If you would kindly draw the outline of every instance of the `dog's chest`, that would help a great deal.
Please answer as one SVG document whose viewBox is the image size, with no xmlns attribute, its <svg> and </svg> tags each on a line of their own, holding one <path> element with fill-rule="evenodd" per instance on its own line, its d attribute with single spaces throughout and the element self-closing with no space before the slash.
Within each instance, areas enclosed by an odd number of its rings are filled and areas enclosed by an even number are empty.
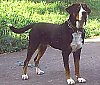
<svg viewBox="0 0 100 85">
<path fill-rule="evenodd" d="M 76 32 L 72 34 L 73 38 L 71 44 L 70 45 L 72 49 L 72 52 L 74 52 L 81 48 L 82 48 L 82 40 L 83 42 L 81 35 L 83 34 L 80 32 Z"/>
</svg>

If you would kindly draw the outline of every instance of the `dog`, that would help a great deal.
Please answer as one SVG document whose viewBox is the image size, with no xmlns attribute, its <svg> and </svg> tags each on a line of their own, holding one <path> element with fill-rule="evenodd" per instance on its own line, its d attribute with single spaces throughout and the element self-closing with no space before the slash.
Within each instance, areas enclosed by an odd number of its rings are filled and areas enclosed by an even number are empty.
<svg viewBox="0 0 100 85">
<path fill-rule="evenodd" d="M 81 3 L 75 3 L 77 4 L 73 4 L 67 8 L 66 7 L 66 11 L 70 14 L 69 19 L 62 24 L 58 25 L 59 24 L 45 23 L 32 23 L 24 27 L 17 29 L 11 25 L 9 25 L 9 27 L 14 33 L 18 33 L 19 34 L 23 33 L 29 29 L 31 29 L 31 31 L 29 33 L 29 43 L 27 51 L 27 57 L 25 61 L 24 62 L 23 72 L 22 77 L 23 80 L 27 80 L 29 78 L 27 74 L 27 70 L 28 64 L 32 56 L 37 49 L 38 49 L 38 52 L 35 58 L 34 59 L 36 70 L 36 74 L 41 75 L 39 74 L 44 74 L 44 70 L 43 72 L 39 67 L 39 62 L 41 58 L 45 52 L 47 48 L 48 44 L 49 45 L 54 48 L 57 49 L 61 50 L 62 52 L 63 59 L 65 71 L 67 82 L 69 84 L 75 84 L 75 81 L 71 78 L 69 64 L 69 57 L 70 53 L 73 53 L 75 69 L 75 74 L 79 83 L 83 83 L 86 82 L 86 79 L 82 78 L 80 74 L 79 65 L 80 61 L 80 57 L 82 46 L 84 43 L 85 32 L 84 29 L 84 24 L 85 26 L 89 15 L 91 11 L 89 7 L 85 4 Z"/>
</svg>

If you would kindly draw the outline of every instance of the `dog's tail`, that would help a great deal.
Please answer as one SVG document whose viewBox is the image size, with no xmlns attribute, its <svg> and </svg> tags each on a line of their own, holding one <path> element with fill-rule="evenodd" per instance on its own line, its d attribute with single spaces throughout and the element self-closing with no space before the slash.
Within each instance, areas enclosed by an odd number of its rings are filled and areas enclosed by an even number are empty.
<svg viewBox="0 0 100 85">
<path fill-rule="evenodd" d="M 12 24 L 8 24 L 9 28 L 15 33 L 19 34 L 23 33 L 28 30 L 32 28 L 33 24 L 30 24 L 24 27 L 18 29 L 12 26 Z"/>
</svg>

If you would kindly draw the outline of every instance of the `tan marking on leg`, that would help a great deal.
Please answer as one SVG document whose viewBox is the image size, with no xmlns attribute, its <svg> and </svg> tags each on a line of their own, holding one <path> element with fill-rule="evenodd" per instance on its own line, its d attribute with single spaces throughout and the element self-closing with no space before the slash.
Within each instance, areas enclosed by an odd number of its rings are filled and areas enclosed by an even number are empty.
<svg viewBox="0 0 100 85">
<path fill-rule="evenodd" d="M 86 79 L 85 79 L 80 76 L 80 73 L 79 66 L 80 68 L 79 64 L 80 60 L 79 60 L 75 62 L 74 61 L 75 67 L 75 74 L 78 82 L 81 83 L 86 83 Z"/>
<path fill-rule="evenodd" d="M 66 69 L 65 70 L 66 78 L 69 79 L 70 79 L 70 69 L 68 68 Z"/>
<path fill-rule="evenodd" d="M 80 78 L 80 72 L 79 68 L 80 70 L 79 66 L 80 68 L 79 64 L 80 60 L 74 62 L 75 68 L 75 76 L 76 74 L 77 78 Z"/>
<path fill-rule="evenodd" d="M 40 45 L 38 49 L 38 51 L 35 62 L 35 66 L 38 66 L 39 64 L 39 62 L 45 51 L 46 51 L 47 45 Z"/>
<path fill-rule="evenodd" d="M 28 65 L 27 65 L 23 67 L 23 71 L 22 76 L 21 75 L 22 80 L 27 80 L 29 78 L 27 74 L 27 69 Z"/>
<path fill-rule="evenodd" d="M 24 68 L 23 66 L 23 74 L 27 74 L 27 70 L 28 66 L 27 64 Z"/>
<path fill-rule="evenodd" d="M 70 73 L 70 69 L 69 68 L 65 70 L 67 81 L 68 85 L 72 85 L 75 84 L 75 81 L 71 78 Z"/>
</svg>

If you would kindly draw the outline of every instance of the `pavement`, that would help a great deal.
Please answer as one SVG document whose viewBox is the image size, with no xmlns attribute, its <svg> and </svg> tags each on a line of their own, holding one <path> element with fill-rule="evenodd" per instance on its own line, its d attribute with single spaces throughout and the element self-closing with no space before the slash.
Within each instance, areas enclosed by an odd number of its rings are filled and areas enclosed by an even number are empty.
<svg viewBox="0 0 100 85">
<path fill-rule="evenodd" d="M 23 61 L 25 60 L 26 56 L 27 50 L 25 50 L 18 52 L 12 53 L 0 54 L 0 85 L 67 85 L 65 76 L 64 71 L 63 62 L 61 54 L 61 51 L 54 49 L 50 47 L 49 46 L 43 57 L 41 60 L 40 65 L 41 69 L 45 71 L 45 74 L 43 75 L 36 75 L 35 71 L 35 67 L 29 67 L 28 70 L 29 80 L 25 80 L 25 81 L 21 79 L 22 68 L 23 67 L 18 65 L 18 61 L 24 62 Z M 85 83 L 77 83 L 74 85 L 100 85 L 100 37 L 95 37 L 97 38 L 86 39 L 82 50 L 80 66 L 80 70 L 82 77 L 86 79 L 88 81 Z M 72 77 L 76 82 L 76 79 L 74 73 L 74 67 L 72 53 L 70 56 L 69 64 L 70 62 L 70 68 Z M 35 53 L 32 58 L 30 62 L 30 64 L 33 64 L 33 58 L 35 57 L 36 53 Z"/>
</svg>

